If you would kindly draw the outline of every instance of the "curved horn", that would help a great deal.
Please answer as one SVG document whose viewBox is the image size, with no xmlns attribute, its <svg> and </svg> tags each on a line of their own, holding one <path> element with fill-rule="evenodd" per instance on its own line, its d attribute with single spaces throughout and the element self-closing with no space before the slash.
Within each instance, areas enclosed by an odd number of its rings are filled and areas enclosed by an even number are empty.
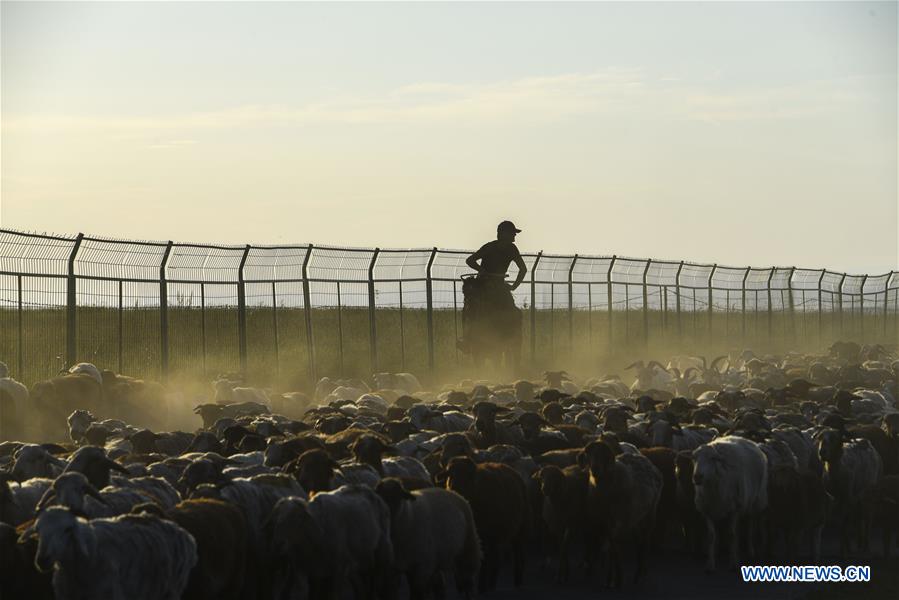
<svg viewBox="0 0 899 600">
<path fill-rule="evenodd" d="M 711 369 L 713 369 L 720 372 L 720 369 L 718 367 L 718 362 L 722 360 L 728 360 L 728 356 L 726 355 L 722 355 L 717 357 L 711 362 Z"/>
<path fill-rule="evenodd" d="M 662 365 L 657 361 L 653 360 L 651 360 L 647 365 L 647 367 L 651 367 L 654 365 L 658 366 L 662 371 L 668 372 L 668 370 Z"/>
<path fill-rule="evenodd" d="M 698 375 L 698 369 L 694 367 L 688 367 L 683 374 L 684 379 L 687 381 Z"/>
<path fill-rule="evenodd" d="M 680 372 L 676 367 L 672 367 L 669 372 L 673 372 L 676 378 L 679 380 L 683 377 L 682 376 Z"/>
<path fill-rule="evenodd" d="M 702 361 L 702 370 L 705 371 L 708 369 L 707 360 L 705 356 L 698 356 Z"/>
<path fill-rule="evenodd" d="M 643 365 L 643 361 L 636 361 L 624 368 L 624 370 L 628 370 L 636 367 L 638 368 L 642 366 Z"/>
</svg>

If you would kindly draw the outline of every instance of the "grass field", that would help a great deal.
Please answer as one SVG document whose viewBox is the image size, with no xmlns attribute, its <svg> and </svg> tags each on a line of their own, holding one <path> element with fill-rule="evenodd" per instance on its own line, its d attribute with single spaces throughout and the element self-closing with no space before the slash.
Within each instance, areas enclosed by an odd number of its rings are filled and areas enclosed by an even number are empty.
<svg viewBox="0 0 899 600">
<path fill-rule="evenodd" d="M 896 343 L 898 316 L 878 314 L 853 315 L 772 312 L 732 313 L 682 312 L 628 311 L 538 310 L 533 314 L 536 335 L 532 343 L 531 312 L 523 313 L 523 357 L 536 373 L 545 368 L 564 368 L 584 375 L 619 370 L 633 359 L 662 359 L 675 354 L 716 354 L 749 347 L 758 352 L 782 352 L 790 350 L 818 350 L 838 339 Z M 80 307 L 77 311 L 77 359 L 119 372 L 152 379 L 162 378 L 159 308 L 132 308 Z M 427 313 L 422 309 L 379 309 L 375 311 L 377 371 L 410 371 L 425 379 L 472 375 L 470 360 L 455 350 L 455 341 L 461 334 L 461 315 L 450 310 L 434 310 L 434 372 L 428 369 Z M 209 380 L 217 373 L 239 370 L 238 315 L 234 307 L 191 308 L 169 307 L 169 379 Z M 306 389 L 311 377 L 304 308 L 247 308 L 247 379 L 281 389 Z M 31 310 L 0 310 L 0 359 L 8 364 L 11 375 L 29 384 L 53 375 L 61 368 L 66 346 L 66 314 L 64 308 Z M 372 371 L 369 312 L 366 308 L 313 308 L 311 315 L 316 378 L 325 375 L 368 376 Z"/>
</svg>

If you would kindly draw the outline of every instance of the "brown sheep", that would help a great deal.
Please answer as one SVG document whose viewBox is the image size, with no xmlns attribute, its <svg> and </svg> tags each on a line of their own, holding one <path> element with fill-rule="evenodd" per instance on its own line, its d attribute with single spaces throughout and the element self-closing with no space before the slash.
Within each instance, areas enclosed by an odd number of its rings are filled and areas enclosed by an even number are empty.
<svg viewBox="0 0 899 600">
<path fill-rule="evenodd" d="M 193 535 L 197 543 L 198 561 L 190 576 L 183 597 L 199 599 L 235 599 L 243 597 L 248 533 L 246 521 L 241 511 L 228 503 L 212 499 L 193 499 L 182 501 L 165 513 L 165 517 L 175 522 Z"/>
<path fill-rule="evenodd" d="M 658 469 L 662 476 L 663 484 L 657 510 L 656 519 L 655 537 L 656 541 L 663 541 L 668 530 L 672 525 L 678 523 L 677 479 L 675 461 L 677 454 L 674 450 L 664 447 L 655 447 L 651 448 L 641 448 L 640 453 L 644 456 Z"/>
<path fill-rule="evenodd" d="M 800 473 L 792 466 L 771 466 L 768 475 L 768 509 L 767 514 L 768 536 L 768 555 L 772 556 L 772 545 L 778 534 L 783 534 L 786 558 L 795 561 L 798 557 L 798 547 L 799 537 L 805 532 L 810 538 L 811 557 L 816 561 L 820 560 L 821 537 L 826 518 L 830 498 L 820 477 L 812 473 Z"/>
<path fill-rule="evenodd" d="M 513 555 L 513 576 L 515 585 L 520 586 L 523 580 L 525 544 L 528 534 L 530 519 L 530 510 L 525 485 L 518 473 L 509 466 L 499 463 L 488 463 L 476 464 L 469 457 L 459 456 L 450 460 L 446 470 L 446 488 L 456 492 L 468 500 L 473 512 L 478 533 L 483 545 L 484 559 L 479 580 L 480 591 L 491 591 L 496 588 L 501 559 L 505 550 L 511 548 Z"/>
<path fill-rule="evenodd" d="M 583 525 L 586 519 L 587 473 L 580 466 L 570 466 L 563 469 L 550 465 L 543 467 L 531 477 L 538 482 L 543 497 L 542 506 L 543 522 L 558 544 L 559 556 L 559 564 L 557 574 L 557 582 L 564 583 L 569 579 L 569 547 L 572 537 L 581 537 L 585 531 Z"/>
<path fill-rule="evenodd" d="M 655 523 L 656 511 L 663 485 L 662 475 L 645 456 L 624 453 L 617 456 L 605 442 L 595 441 L 587 445 L 579 457 L 579 464 L 589 470 L 589 481 L 587 507 L 588 520 L 600 538 L 608 540 L 610 561 L 607 583 L 614 587 L 621 587 L 620 547 L 625 541 L 632 540 L 636 541 L 637 565 L 634 581 L 638 580 L 645 571 L 645 555 Z"/>
<path fill-rule="evenodd" d="M 80 373 L 66 375 L 35 383 L 30 394 L 32 409 L 38 420 L 42 439 L 53 440 L 66 439 L 68 433 L 66 429 L 67 417 L 74 411 L 79 409 L 93 412 L 99 414 L 103 412 L 103 391 L 99 382 L 88 374 Z"/>
</svg>

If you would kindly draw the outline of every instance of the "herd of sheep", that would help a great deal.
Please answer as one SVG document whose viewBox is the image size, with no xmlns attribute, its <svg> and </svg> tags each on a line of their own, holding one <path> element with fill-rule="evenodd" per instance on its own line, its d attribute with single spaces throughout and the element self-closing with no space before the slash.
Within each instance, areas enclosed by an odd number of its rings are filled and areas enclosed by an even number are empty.
<svg viewBox="0 0 899 600">
<path fill-rule="evenodd" d="M 899 355 L 895 348 L 838 342 L 819 354 L 756 355 L 749 351 L 714 359 L 686 356 L 629 365 L 622 374 L 578 380 L 563 372 L 544 372 L 542 381 L 466 381 L 427 391 L 413 374 L 377 373 L 369 381 L 320 379 L 313 391 L 278 394 L 244 385 L 236 374 L 221 376 L 207 401 L 196 406 L 194 431 L 168 431 L 171 392 L 159 384 L 104 371 L 86 362 L 29 388 L 13 380 L 0 362 L 0 596 L 6 598 L 104 599 L 410 597 L 443 597 L 450 584 L 465 598 L 495 590 L 501 575 L 522 586 L 539 561 L 564 586 L 574 569 L 614 588 L 644 577 L 659 546 L 672 547 L 695 556 L 697 569 L 715 570 L 723 554 L 727 564 L 814 564 L 828 551 L 845 559 L 861 552 L 891 552 L 899 525 Z"/>
</svg>

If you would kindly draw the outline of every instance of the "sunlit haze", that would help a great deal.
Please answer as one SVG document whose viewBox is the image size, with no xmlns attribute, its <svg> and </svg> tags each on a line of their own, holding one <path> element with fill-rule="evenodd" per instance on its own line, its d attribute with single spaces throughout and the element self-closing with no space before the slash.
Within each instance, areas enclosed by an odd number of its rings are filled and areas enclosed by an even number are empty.
<svg viewBox="0 0 899 600">
<path fill-rule="evenodd" d="M 316 243 L 353 246 L 474 248 L 493 237 L 498 221 L 511 218 L 523 231 L 518 240 L 521 249 L 694 260 L 733 265 L 795 265 L 876 274 L 899 267 L 897 192 L 897 14 L 896 2 L 496 4 L 118 3 L 2 3 L 2 227 L 30 230 L 223 243 Z"/>
</svg>

